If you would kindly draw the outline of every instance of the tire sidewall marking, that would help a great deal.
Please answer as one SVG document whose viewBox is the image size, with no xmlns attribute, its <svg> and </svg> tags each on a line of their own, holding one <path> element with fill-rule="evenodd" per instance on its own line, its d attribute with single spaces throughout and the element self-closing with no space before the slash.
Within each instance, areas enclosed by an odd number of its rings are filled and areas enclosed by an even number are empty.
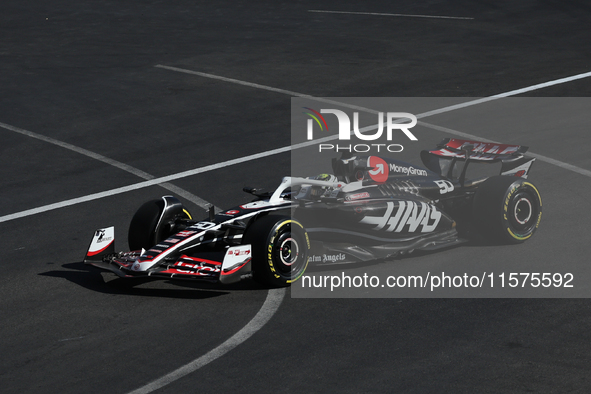
<svg viewBox="0 0 591 394">
<path fill-rule="evenodd" d="M 299 222 L 289 219 L 291 220 L 286 220 L 278 224 L 275 228 L 269 240 L 267 250 L 267 263 L 272 274 L 276 279 L 280 279 L 282 277 L 278 273 L 274 265 L 273 260 L 273 250 L 275 242 L 284 226 L 294 224 L 298 225 L 302 230 L 305 240 L 305 244 L 307 247 L 306 253 L 310 248 L 310 242 L 309 237 L 303 226 Z M 286 280 L 286 283 L 290 283 L 294 282 L 300 278 L 303 274 L 307 268 L 308 264 L 307 258 L 306 256 L 303 268 L 297 277 Z M 293 239 L 293 233 L 292 236 Z"/>
<path fill-rule="evenodd" d="M 531 237 L 533 233 L 538 227 L 541 220 L 542 210 L 541 212 L 542 203 L 540 194 L 536 187 L 529 182 L 518 182 L 520 183 L 512 185 L 512 187 L 504 201 L 503 214 L 504 227 L 511 237 L 520 241 L 524 241 Z M 525 193 L 530 195 L 532 199 L 527 201 L 531 204 L 532 212 L 533 210 L 533 203 L 537 195 L 538 208 L 537 219 L 535 226 L 531 227 L 525 235 L 516 234 L 511 228 L 511 223 L 507 216 L 512 197 L 521 188 L 523 188 Z M 529 190 L 533 190 L 535 193 L 528 193 Z"/>
</svg>

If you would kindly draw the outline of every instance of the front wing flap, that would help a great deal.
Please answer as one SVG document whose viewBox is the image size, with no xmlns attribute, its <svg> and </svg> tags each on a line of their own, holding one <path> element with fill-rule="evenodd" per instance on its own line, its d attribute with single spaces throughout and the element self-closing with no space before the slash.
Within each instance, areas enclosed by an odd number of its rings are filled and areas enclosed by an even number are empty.
<svg viewBox="0 0 591 394">
<path fill-rule="evenodd" d="M 110 271 L 123 278 L 140 277 L 147 277 L 175 279 L 188 279 L 228 283 L 236 282 L 251 275 L 251 245 L 241 245 L 230 247 L 218 253 L 217 259 L 194 256 L 183 254 L 174 258 L 167 258 L 146 270 L 141 270 L 141 264 L 137 261 L 146 251 L 114 252 L 114 226 L 96 230 L 84 259 L 85 263 L 101 269 Z"/>
</svg>

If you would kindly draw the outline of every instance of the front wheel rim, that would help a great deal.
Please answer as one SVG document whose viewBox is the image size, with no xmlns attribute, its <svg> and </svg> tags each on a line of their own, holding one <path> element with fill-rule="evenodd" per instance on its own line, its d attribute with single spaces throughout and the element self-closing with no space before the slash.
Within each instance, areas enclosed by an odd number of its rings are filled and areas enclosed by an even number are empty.
<svg viewBox="0 0 591 394">
<path fill-rule="evenodd" d="M 283 240 L 279 246 L 279 256 L 281 261 L 283 265 L 290 267 L 297 261 L 299 254 L 299 246 L 297 242 L 294 238 L 290 237 Z"/>
<path fill-rule="evenodd" d="M 302 243 L 297 234 L 294 234 L 290 231 L 286 231 L 278 237 L 273 248 L 273 258 L 278 274 L 287 279 L 292 279 L 292 277 L 297 277 L 302 269 L 306 265 L 303 257 L 305 254 L 301 247 Z"/>
</svg>

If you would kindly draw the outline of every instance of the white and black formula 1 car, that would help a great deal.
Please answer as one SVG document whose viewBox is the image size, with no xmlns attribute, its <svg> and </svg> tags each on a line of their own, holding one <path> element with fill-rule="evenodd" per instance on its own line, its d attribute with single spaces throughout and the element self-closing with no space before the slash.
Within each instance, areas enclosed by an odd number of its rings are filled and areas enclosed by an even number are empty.
<svg viewBox="0 0 591 394">
<path fill-rule="evenodd" d="M 250 187 L 243 190 L 256 196 L 255 201 L 217 213 L 210 209 L 208 219 L 196 221 L 180 201 L 171 196 L 147 202 L 133 216 L 128 231 L 129 252 L 114 252 L 114 227 L 96 230 L 84 260 L 88 264 L 111 271 L 122 277 L 141 277 L 185 279 L 230 283 L 250 277 L 268 286 L 285 286 L 301 277 L 309 264 L 347 263 L 380 259 L 415 250 L 432 250 L 464 242 L 473 234 L 501 243 L 520 243 L 530 238 L 540 223 L 542 208 L 540 193 L 534 184 L 527 180 L 534 158 L 524 157 L 527 147 L 453 139 L 444 139 L 434 151 L 421 151 L 424 168 L 396 160 L 374 156 L 345 156 L 332 160 L 333 174 L 324 174 L 310 178 L 286 177 L 274 192 L 261 192 Z M 501 175 L 469 178 L 466 171 L 471 163 L 499 164 Z"/>
</svg>

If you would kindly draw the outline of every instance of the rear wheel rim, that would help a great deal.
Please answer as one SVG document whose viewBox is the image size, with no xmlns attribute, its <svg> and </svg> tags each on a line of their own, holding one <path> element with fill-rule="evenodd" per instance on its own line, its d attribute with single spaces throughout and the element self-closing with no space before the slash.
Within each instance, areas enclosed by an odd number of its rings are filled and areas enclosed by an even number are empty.
<svg viewBox="0 0 591 394">
<path fill-rule="evenodd" d="M 528 235 L 530 233 L 535 229 L 536 223 L 535 219 L 538 215 L 539 209 L 533 197 L 528 190 L 523 190 L 513 197 L 510 205 L 508 214 L 510 227 L 518 234 L 522 236 Z"/>
<path fill-rule="evenodd" d="M 526 225 L 531 218 L 533 209 L 531 202 L 527 198 L 521 197 L 516 203 L 514 209 L 514 216 L 516 221 L 521 225 Z"/>
</svg>

